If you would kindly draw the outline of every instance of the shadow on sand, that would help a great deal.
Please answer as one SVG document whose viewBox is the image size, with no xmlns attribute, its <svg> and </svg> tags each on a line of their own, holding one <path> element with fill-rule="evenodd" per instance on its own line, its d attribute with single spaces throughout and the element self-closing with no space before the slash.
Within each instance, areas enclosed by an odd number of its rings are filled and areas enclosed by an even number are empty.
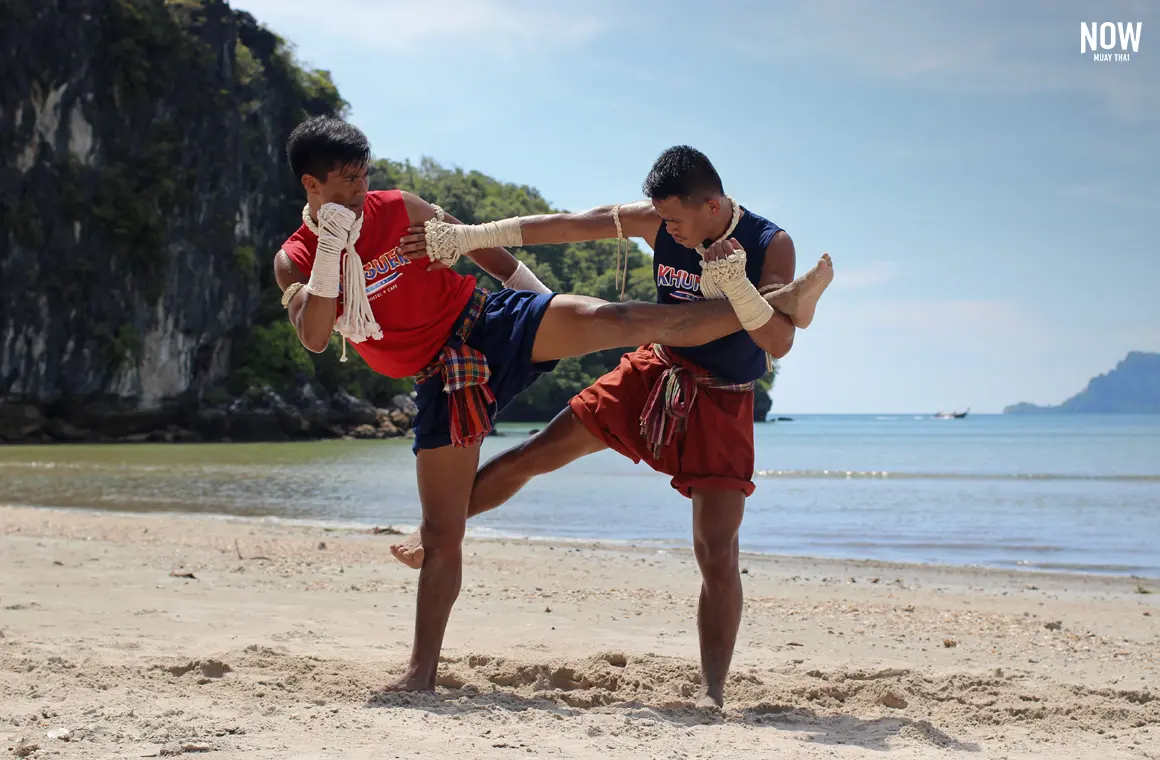
<svg viewBox="0 0 1160 760">
<path fill-rule="evenodd" d="M 767 702 L 736 709 L 699 708 L 689 704 L 656 706 L 634 701 L 587 706 L 573 706 L 545 698 L 527 698 L 504 692 L 478 693 L 467 689 L 430 694 L 385 693 L 372 697 L 364 706 L 379 709 L 404 708 L 415 709 L 442 716 L 459 716 L 503 710 L 514 712 L 534 710 L 567 718 L 575 718 L 592 713 L 614 715 L 633 720 L 663 722 L 682 727 L 734 724 L 773 728 L 805 734 L 805 741 L 821 744 L 855 746 L 881 751 L 890 750 L 889 740 L 900 735 L 940 748 L 970 752 L 982 751 L 977 743 L 959 741 L 926 721 L 902 717 L 877 718 L 868 720 L 846 715 L 821 715 L 809 709 L 794 708 Z"/>
</svg>

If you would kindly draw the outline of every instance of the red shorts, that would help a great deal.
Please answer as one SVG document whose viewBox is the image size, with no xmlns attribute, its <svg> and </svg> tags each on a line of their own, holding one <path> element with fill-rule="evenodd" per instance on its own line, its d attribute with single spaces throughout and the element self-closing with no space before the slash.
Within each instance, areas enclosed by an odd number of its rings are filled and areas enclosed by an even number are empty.
<svg viewBox="0 0 1160 760">
<path fill-rule="evenodd" d="M 590 432 L 609 447 L 636 462 L 644 461 L 656 471 L 672 476 L 671 486 L 689 498 L 694 488 L 742 490 L 747 497 L 754 492 L 754 394 L 699 386 L 683 432 L 661 451 L 659 458 L 654 458 L 640 430 L 640 416 L 653 387 L 667 368 L 648 345 L 623 356 L 619 366 L 570 399 L 570 409 Z"/>
</svg>

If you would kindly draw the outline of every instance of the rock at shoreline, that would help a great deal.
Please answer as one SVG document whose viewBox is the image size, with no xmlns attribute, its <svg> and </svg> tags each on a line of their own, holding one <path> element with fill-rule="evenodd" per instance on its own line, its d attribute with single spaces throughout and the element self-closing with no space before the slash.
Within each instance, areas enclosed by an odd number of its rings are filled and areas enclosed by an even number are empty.
<svg viewBox="0 0 1160 760">
<path fill-rule="evenodd" d="M 96 400 L 89 404 L 76 401 L 55 405 L 37 405 L 21 399 L 0 398 L 0 442 L 19 443 L 129 442 L 282 441 L 353 437 L 363 439 L 411 437 L 410 430 L 417 409 L 413 397 L 403 394 L 395 396 L 388 407 L 378 407 L 341 389 L 331 394 L 308 380 L 283 395 L 268 387 L 253 387 L 240 396 L 211 402 L 171 403 L 158 410 L 133 410 L 126 401 Z"/>
<path fill-rule="evenodd" d="M 394 423 L 394 419 L 400 414 L 399 410 L 393 410 L 382 408 L 376 409 L 376 426 L 388 436 L 394 436 L 401 435 L 404 431 Z M 409 427 L 410 421 L 408 418 L 406 427 Z"/>
<path fill-rule="evenodd" d="M 375 425 L 377 421 L 376 411 L 373 405 L 366 401 L 357 398 L 340 388 L 332 397 L 330 405 L 332 423 L 347 426 Z"/>
<path fill-rule="evenodd" d="M 418 414 L 418 407 L 413 397 L 405 394 L 398 394 L 390 401 L 393 408 L 412 418 Z"/>
<path fill-rule="evenodd" d="M 37 433 L 45 422 L 45 418 L 36 405 L 17 401 L 9 401 L 0 399 L 0 440 L 12 441 L 24 439 Z"/>
<path fill-rule="evenodd" d="M 90 432 L 76 427 L 64 420 L 56 418 L 46 422 L 42 430 L 55 440 L 69 442 L 83 441 L 89 438 L 91 434 Z"/>
</svg>

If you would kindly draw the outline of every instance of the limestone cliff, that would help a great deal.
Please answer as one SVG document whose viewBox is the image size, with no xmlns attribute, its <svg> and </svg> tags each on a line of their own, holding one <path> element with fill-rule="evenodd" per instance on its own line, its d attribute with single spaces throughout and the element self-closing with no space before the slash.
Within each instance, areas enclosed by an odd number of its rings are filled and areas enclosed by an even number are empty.
<svg viewBox="0 0 1160 760">
<path fill-rule="evenodd" d="M 377 375 L 352 351 L 349 363 L 339 363 L 339 341 L 321 355 L 305 352 L 280 306 L 269 263 L 278 246 L 298 225 L 303 191 L 284 164 L 284 141 L 293 127 L 309 114 L 340 112 L 346 107 L 327 75 L 298 67 L 282 40 L 219 0 L 0 0 L 0 361 L 0 442 L 51 441 L 279 439 L 345 435 L 388 437 L 407 434 L 414 411 L 410 382 Z M 470 222 L 553 211 L 536 190 L 425 161 L 419 166 L 379 158 L 371 168 L 372 187 L 409 189 Z M 617 248 L 611 240 L 562 246 L 539 246 L 520 255 L 557 290 L 616 299 Z M 566 360 L 507 409 L 504 419 L 544 421 L 555 415 L 571 395 L 617 364 L 620 350 Z M 651 301 L 657 297 L 650 263 L 634 244 L 630 245 L 630 297 Z M 770 377 L 762 380 L 755 417 L 766 418 Z"/>
<path fill-rule="evenodd" d="M 0 18 L 4 79 L 0 101 L 0 401 L 8 409 L 0 416 L 33 431 L 47 418 L 114 436 L 153 430 L 188 414 L 200 392 L 227 372 L 232 341 L 253 321 L 262 285 L 270 291 L 269 257 L 297 222 L 301 191 L 285 167 L 282 147 L 291 128 L 308 114 L 338 111 L 344 106 L 327 75 L 298 68 L 283 42 L 248 16 L 219 1 L 105 0 L 6 0 Z"/>
</svg>

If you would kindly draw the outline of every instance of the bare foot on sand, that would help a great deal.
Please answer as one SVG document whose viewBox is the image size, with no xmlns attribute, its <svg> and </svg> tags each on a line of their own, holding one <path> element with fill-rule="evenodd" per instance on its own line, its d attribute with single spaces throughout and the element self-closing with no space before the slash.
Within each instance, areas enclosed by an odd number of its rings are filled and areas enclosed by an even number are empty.
<svg viewBox="0 0 1160 760">
<path fill-rule="evenodd" d="M 420 530 L 418 528 L 400 544 L 392 544 L 389 549 L 394 557 L 403 564 L 414 569 L 420 569 L 423 563 L 424 555 Z"/>
<path fill-rule="evenodd" d="M 787 285 L 767 295 L 766 299 L 776 309 L 792 319 L 796 327 L 803 329 L 809 326 L 813 319 L 818 300 L 832 281 L 834 275 L 832 262 L 829 254 L 825 253 L 811 270 Z"/>
<path fill-rule="evenodd" d="M 723 695 L 711 696 L 708 692 L 706 688 L 702 685 L 698 698 L 695 703 L 695 707 L 707 709 L 718 710 L 723 709 Z"/>
<path fill-rule="evenodd" d="M 375 690 L 376 696 L 393 693 L 433 692 L 435 688 L 434 679 L 427 681 L 409 671 L 396 681 L 380 686 Z"/>
</svg>

